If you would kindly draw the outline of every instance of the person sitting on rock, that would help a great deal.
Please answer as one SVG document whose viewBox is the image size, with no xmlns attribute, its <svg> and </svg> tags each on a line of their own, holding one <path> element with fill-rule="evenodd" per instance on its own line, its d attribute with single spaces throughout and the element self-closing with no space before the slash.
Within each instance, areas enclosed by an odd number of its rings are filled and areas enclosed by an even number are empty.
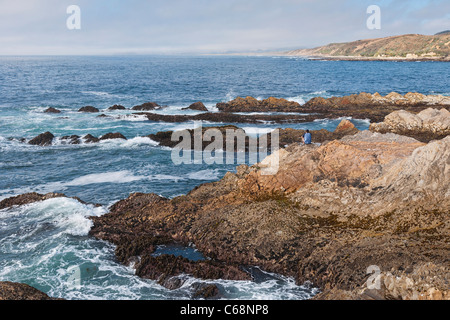
<svg viewBox="0 0 450 320">
<path fill-rule="evenodd" d="M 310 145 L 312 142 L 312 138 L 311 134 L 309 130 L 306 130 L 306 132 L 303 136 L 302 138 L 302 142 L 306 145 Z"/>
</svg>

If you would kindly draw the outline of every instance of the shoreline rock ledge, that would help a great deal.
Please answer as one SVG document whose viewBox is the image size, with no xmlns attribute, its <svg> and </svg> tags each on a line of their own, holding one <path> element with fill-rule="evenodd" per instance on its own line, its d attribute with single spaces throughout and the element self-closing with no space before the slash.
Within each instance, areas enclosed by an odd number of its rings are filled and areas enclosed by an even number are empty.
<svg viewBox="0 0 450 320">
<path fill-rule="evenodd" d="M 140 276 L 172 283 L 179 272 L 230 279 L 246 278 L 240 269 L 257 266 L 264 270 L 294 277 L 298 284 L 309 282 L 322 291 L 315 299 L 449 299 L 450 199 L 450 136 L 426 143 L 390 132 L 384 134 L 370 131 L 361 132 L 321 144 L 306 146 L 295 143 L 274 153 L 260 163 L 251 167 L 240 165 L 235 173 L 229 172 L 219 181 L 201 185 L 185 195 L 170 200 L 154 194 L 135 193 L 113 205 L 107 215 L 92 218 L 93 224 L 90 234 L 97 238 L 116 244 L 116 255 L 123 264 L 134 262 Z M 209 259 L 207 264 L 197 265 L 187 261 L 166 257 L 160 258 L 167 262 L 166 267 L 161 268 L 162 261 L 151 256 L 158 244 L 174 243 L 194 244 L 199 251 Z M 279 158 L 279 167 L 268 176 L 264 170 L 275 156 Z M 370 270 L 380 270 L 373 287 Z"/>
</svg>

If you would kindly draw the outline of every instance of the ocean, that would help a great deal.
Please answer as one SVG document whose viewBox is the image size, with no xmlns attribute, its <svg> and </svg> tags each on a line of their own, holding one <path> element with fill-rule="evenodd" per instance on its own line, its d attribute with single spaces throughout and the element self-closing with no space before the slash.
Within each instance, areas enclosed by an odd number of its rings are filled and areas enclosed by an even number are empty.
<svg viewBox="0 0 450 320">
<path fill-rule="evenodd" d="M 303 103 L 314 97 L 342 96 L 362 92 L 387 94 L 393 91 L 403 94 L 410 92 L 450 95 L 448 84 L 449 64 L 444 62 L 402 62 L 314 61 L 292 57 L 194 56 L 173 56 L 37 57 L 0 57 L 0 200 L 28 192 L 60 192 L 100 206 L 86 205 L 69 198 L 59 198 L 0 211 L 0 280 L 26 283 L 54 297 L 69 299 L 142 300 L 191 299 L 193 282 L 213 283 L 219 286 L 223 299 L 256 299 L 301 300 L 311 298 L 318 291 L 308 285 L 296 285 L 295 279 L 253 268 L 254 281 L 205 281 L 186 276 L 187 280 L 180 289 L 167 290 L 155 282 L 136 277 L 132 267 L 119 264 L 114 257 L 114 245 L 87 236 L 92 224 L 88 217 L 106 214 L 109 206 L 134 192 L 153 193 L 169 198 L 185 194 L 200 184 L 218 180 L 229 171 L 235 171 L 236 164 L 196 164 L 175 166 L 171 159 L 171 150 L 144 136 L 161 131 L 194 128 L 194 123 L 149 122 L 146 118 L 132 115 L 132 110 L 106 111 L 111 105 L 120 104 L 128 108 L 152 101 L 168 107 L 155 112 L 165 114 L 194 114 L 199 112 L 181 109 L 201 100 L 211 112 L 216 112 L 216 103 L 247 96 L 263 99 L 273 96 Z M 327 119 L 313 122 L 283 125 L 269 123 L 236 124 L 250 134 L 282 127 L 334 130 L 341 119 Z M 87 135 L 100 136 L 110 132 L 121 132 L 129 140 L 110 140 L 95 144 L 66 145 L 60 138 L 67 135 Z M 191 259 L 204 259 L 194 247 L 160 247 L 156 252 L 182 255 Z M 30 139 L 48 130 L 56 136 L 53 146 L 32 146 L 20 141 Z M 98 118 L 97 114 L 79 113 L 77 109 L 89 105 L 94 106 L 109 117 Z M 368 119 L 352 120 L 361 131 L 369 127 Z M 49 106 L 63 111 L 59 114 L 43 113 Z M 73 283 L 73 270 L 79 272 L 78 283 Z M 223 124 L 203 122 L 203 127 Z"/>
</svg>

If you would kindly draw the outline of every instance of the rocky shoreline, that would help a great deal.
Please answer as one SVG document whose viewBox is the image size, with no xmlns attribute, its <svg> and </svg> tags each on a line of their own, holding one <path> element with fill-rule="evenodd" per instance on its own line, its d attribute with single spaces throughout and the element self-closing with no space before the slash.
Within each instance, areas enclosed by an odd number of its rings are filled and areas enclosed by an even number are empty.
<svg viewBox="0 0 450 320">
<path fill-rule="evenodd" d="M 337 115 L 346 112 L 370 115 L 379 122 L 371 124 L 370 130 L 359 131 L 348 121 L 342 121 L 335 132 L 313 131 L 318 144 L 302 145 L 298 143 L 303 131 L 285 128 L 280 134 L 282 148 L 252 167 L 240 166 L 235 173 L 228 172 L 221 180 L 201 185 L 183 196 L 167 199 L 155 194 L 135 193 L 113 205 L 105 216 L 91 218 L 94 224 L 89 236 L 114 243 L 117 260 L 127 265 L 133 263 L 138 276 L 154 280 L 171 290 L 182 285 L 181 274 L 188 274 L 200 279 L 250 280 L 252 275 L 247 270 L 253 266 L 295 278 L 298 284 L 310 283 L 322 291 L 314 299 L 449 299 L 450 250 L 450 174 L 450 113 L 447 99 L 412 95 L 383 97 L 361 94 L 342 98 L 315 98 L 305 104 L 310 110 Z M 157 245 L 173 243 L 195 246 L 207 259 L 198 262 L 167 255 L 153 256 Z M 0 201 L 0 209 L 65 195 L 55 194 L 28 194 Z M 262 174 L 274 157 L 278 158 L 279 168 L 271 175 Z M 218 290 L 211 288 L 199 288 L 199 292 L 214 298 Z M 53 135 L 46 133 L 36 144 L 45 145 Z M 162 143 L 169 136 L 168 132 L 159 134 Z M 117 133 L 107 138 L 126 138 Z M 366 104 L 369 99 L 378 107 Z"/>
</svg>

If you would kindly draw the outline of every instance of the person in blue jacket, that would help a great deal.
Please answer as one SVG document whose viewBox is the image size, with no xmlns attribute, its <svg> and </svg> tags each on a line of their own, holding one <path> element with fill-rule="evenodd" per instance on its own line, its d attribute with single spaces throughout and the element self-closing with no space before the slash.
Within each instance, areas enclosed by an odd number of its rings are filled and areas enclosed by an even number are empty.
<svg viewBox="0 0 450 320">
<path fill-rule="evenodd" d="M 306 145 L 310 145 L 312 142 L 312 138 L 311 134 L 309 130 L 306 130 L 306 132 L 303 136 L 303 143 Z"/>
</svg>

